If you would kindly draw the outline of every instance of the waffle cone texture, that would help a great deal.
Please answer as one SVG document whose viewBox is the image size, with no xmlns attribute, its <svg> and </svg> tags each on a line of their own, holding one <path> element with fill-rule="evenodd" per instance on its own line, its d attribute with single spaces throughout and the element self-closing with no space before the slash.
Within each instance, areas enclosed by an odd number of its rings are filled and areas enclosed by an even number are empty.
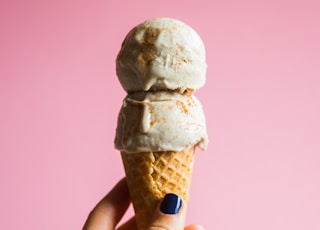
<svg viewBox="0 0 320 230">
<path fill-rule="evenodd" d="M 139 230 L 145 230 L 148 226 L 153 214 L 159 203 L 167 193 L 175 193 L 183 199 L 184 204 L 188 204 L 189 194 L 189 189 L 191 181 L 194 159 L 194 153 L 195 147 L 193 146 L 180 152 L 165 151 L 163 152 L 153 152 L 133 153 L 121 152 L 124 167 L 130 194 L 134 209 L 137 225 Z"/>
</svg>

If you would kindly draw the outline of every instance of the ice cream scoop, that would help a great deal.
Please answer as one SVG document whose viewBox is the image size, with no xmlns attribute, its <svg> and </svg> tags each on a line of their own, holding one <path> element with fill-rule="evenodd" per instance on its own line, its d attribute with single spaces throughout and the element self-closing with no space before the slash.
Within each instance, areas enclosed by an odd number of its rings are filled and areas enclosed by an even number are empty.
<svg viewBox="0 0 320 230">
<path fill-rule="evenodd" d="M 158 91 L 160 92 L 137 93 L 128 95 L 125 99 L 119 114 L 115 143 L 117 149 L 128 152 L 134 152 L 181 151 L 190 146 L 198 146 L 204 150 L 207 145 L 207 136 L 204 113 L 201 105 L 198 99 L 192 95 L 183 95 L 179 93 L 168 91 Z"/>
<path fill-rule="evenodd" d="M 166 18 L 155 18 L 144 22 L 133 28 L 128 34 L 122 44 L 122 46 L 116 60 L 116 70 L 119 80 L 123 87 L 127 92 L 146 91 L 153 89 L 160 89 L 179 90 L 182 92 L 186 89 L 196 90 L 204 85 L 206 76 L 206 71 L 205 48 L 202 40 L 197 32 L 183 22 L 174 19 Z"/>
</svg>

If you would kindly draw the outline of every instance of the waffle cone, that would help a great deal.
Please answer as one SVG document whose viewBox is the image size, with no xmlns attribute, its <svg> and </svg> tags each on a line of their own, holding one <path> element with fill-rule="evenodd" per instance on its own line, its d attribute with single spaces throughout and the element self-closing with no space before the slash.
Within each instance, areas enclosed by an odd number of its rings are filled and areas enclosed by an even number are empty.
<svg viewBox="0 0 320 230">
<path fill-rule="evenodd" d="M 143 230 L 147 229 L 150 220 L 161 199 L 168 193 L 174 193 L 180 196 L 183 200 L 184 204 L 188 204 L 189 194 L 189 189 L 191 180 L 194 158 L 194 146 L 193 146 L 180 152 L 164 151 L 166 152 L 151 152 L 133 153 L 121 152 L 123 162 L 130 194 L 134 209 L 137 225 L 139 230 Z"/>
</svg>

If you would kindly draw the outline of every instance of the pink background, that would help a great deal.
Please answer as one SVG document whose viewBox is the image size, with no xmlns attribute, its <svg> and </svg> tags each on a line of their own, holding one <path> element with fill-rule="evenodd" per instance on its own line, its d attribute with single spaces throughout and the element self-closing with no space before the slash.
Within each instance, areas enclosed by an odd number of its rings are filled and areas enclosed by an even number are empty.
<svg viewBox="0 0 320 230">
<path fill-rule="evenodd" d="M 0 165 L 0 217 L 1 229 L 80 229 L 92 207 L 124 174 L 119 153 L 113 146 L 117 115 L 122 100 L 125 95 L 115 75 L 115 58 L 125 34 L 135 25 L 149 18 L 161 16 L 172 17 L 182 20 L 196 29 L 206 43 L 208 67 L 206 86 L 195 93 L 204 106 L 210 138 L 209 149 L 203 153 L 198 149 L 187 223 L 202 223 L 207 229 L 218 230 L 320 230 L 320 101 L 320 4 L 317 0 L 225 1 L 174 1 L 170 0 L 154 1 L 94 0 L 90 1 L 68 0 L 42 1 L 3 0 L 0 4 Z"/>
</svg>

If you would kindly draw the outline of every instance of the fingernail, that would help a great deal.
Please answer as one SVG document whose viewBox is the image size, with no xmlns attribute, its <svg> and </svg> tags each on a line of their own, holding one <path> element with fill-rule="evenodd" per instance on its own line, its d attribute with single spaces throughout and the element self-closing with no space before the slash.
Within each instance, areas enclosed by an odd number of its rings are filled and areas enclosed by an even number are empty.
<svg viewBox="0 0 320 230">
<path fill-rule="evenodd" d="M 168 195 L 167 193 L 163 200 L 160 206 L 160 211 L 165 214 L 177 214 L 179 211 L 182 205 L 182 199 L 178 196 L 175 194 L 169 193 Z"/>
</svg>

